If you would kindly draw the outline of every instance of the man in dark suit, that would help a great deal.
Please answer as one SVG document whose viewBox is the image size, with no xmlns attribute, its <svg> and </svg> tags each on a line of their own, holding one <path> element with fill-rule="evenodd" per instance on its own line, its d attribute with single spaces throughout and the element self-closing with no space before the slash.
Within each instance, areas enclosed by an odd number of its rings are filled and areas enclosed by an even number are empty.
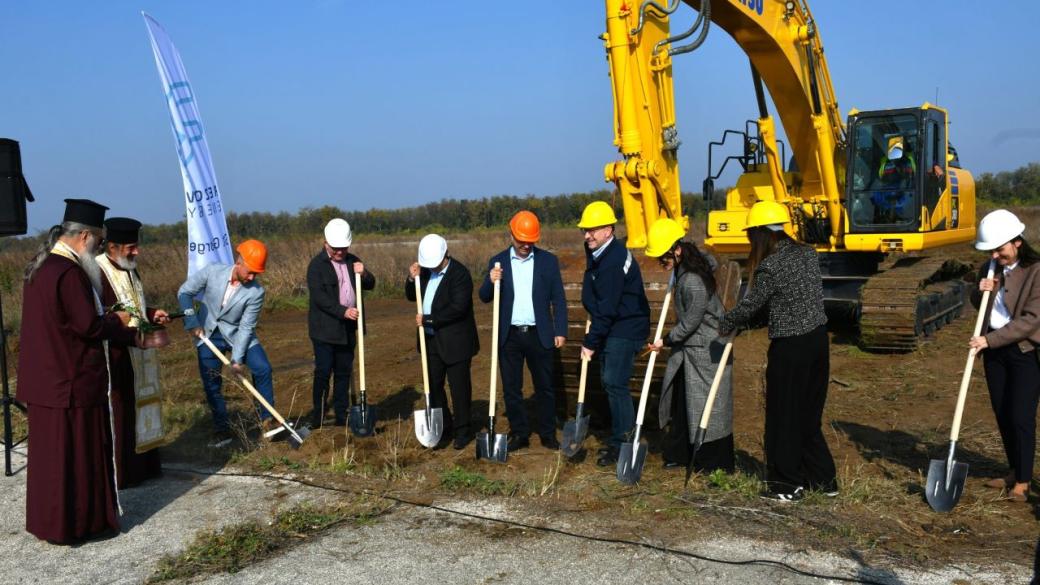
<svg viewBox="0 0 1040 585">
<path fill-rule="evenodd" d="M 473 439 L 474 433 L 470 427 L 471 384 L 470 369 L 472 358 L 480 351 L 472 303 L 473 284 L 471 275 L 467 268 L 447 254 L 447 242 L 440 235 L 430 234 L 421 239 L 418 254 L 418 262 L 411 265 L 405 287 L 406 298 L 415 302 L 414 279 L 419 278 L 423 303 L 423 312 L 416 315 L 416 325 L 424 328 L 428 358 L 431 407 L 444 410 L 445 438 L 449 437 L 449 429 L 454 431 L 453 447 L 460 451 Z M 447 407 L 444 387 L 445 377 L 450 385 L 455 416 Z"/>
<path fill-rule="evenodd" d="M 540 236 L 540 223 L 532 212 L 524 210 L 514 215 L 510 222 L 512 246 L 490 259 L 489 272 L 479 291 L 480 299 L 486 303 L 493 301 L 493 282 L 502 280 L 499 319 L 499 345 L 500 367 L 506 411 L 510 424 L 508 448 L 510 452 L 529 446 L 530 428 L 523 399 L 523 364 L 526 359 L 534 386 L 538 433 L 544 448 L 559 449 L 559 443 L 556 438 L 555 393 L 552 385 L 553 349 L 561 347 L 566 339 L 567 309 L 558 260 L 551 252 L 534 247 Z M 494 268 L 496 262 L 502 267 Z"/>
<path fill-rule="evenodd" d="M 375 286 L 375 278 L 364 266 L 358 257 L 348 252 L 352 241 L 352 231 L 347 221 L 337 218 L 330 221 L 324 229 L 325 242 L 322 249 L 310 262 L 307 272 L 307 282 L 309 295 L 308 329 L 314 350 L 315 360 L 312 393 L 313 408 L 311 418 L 311 428 L 320 428 L 324 422 L 330 377 L 333 378 L 333 404 L 336 426 L 345 426 L 348 408 L 348 390 L 351 380 L 359 314 L 355 286 L 355 274 L 361 274 L 362 290 L 372 290 Z"/>
</svg>

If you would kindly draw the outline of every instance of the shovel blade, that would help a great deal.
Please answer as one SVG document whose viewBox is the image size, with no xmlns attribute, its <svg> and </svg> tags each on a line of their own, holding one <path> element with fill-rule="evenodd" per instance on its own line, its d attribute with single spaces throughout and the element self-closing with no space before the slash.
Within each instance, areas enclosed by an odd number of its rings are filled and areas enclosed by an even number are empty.
<svg viewBox="0 0 1040 585">
<path fill-rule="evenodd" d="M 504 434 L 495 434 L 493 436 L 486 432 L 479 432 L 476 438 L 476 451 L 477 459 L 483 459 L 503 463 L 507 462 L 508 454 L 507 436 Z"/>
<path fill-rule="evenodd" d="M 640 442 L 639 444 L 627 443 L 622 444 L 616 468 L 617 479 L 622 483 L 629 485 L 635 484 L 640 480 L 647 452 L 647 448 L 645 443 Z"/>
<path fill-rule="evenodd" d="M 374 406 L 360 405 L 355 405 L 350 408 L 348 416 L 348 424 L 351 431 L 355 436 L 362 437 L 367 437 L 374 434 L 375 423 L 377 419 L 377 410 Z"/>
<path fill-rule="evenodd" d="M 433 448 L 440 442 L 444 427 L 443 418 L 443 412 L 441 408 L 431 408 L 428 413 L 426 409 L 414 411 L 415 431 L 416 437 L 423 446 L 429 448 Z"/>
<path fill-rule="evenodd" d="M 587 436 L 589 423 L 589 416 L 583 416 L 566 422 L 565 422 L 562 433 L 561 450 L 566 457 L 573 457 L 581 451 L 583 442 Z"/>
<path fill-rule="evenodd" d="M 302 444 L 307 438 L 311 434 L 311 430 L 305 426 L 298 429 L 287 429 L 289 432 L 287 440 L 292 449 L 299 449 Z"/>
<path fill-rule="evenodd" d="M 964 490 L 968 469 L 968 464 L 954 461 L 952 471 L 948 468 L 947 460 L 938 460 L 932 459 L 930 463 L 926 484 L 926 499 L 932 509 L 938 512 L 948 512 L 956 506 Z M 947 478 L 948 471 L 952 472 L 947 485 Z"/>
</svg>

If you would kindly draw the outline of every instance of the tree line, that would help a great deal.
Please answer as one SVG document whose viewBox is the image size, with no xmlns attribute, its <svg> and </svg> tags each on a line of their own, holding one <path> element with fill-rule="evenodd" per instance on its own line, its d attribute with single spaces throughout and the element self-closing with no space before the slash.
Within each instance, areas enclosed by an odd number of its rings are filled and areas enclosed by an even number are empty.
<svg viewBox="0 0 1040 585">
<path fill-rule="evenodd" d="M 552 226 L 575 225 L 587 203 L 599 200 L 611 202 L 622 219 L 623 211 L 619 197 L 610 189 L 589 192 L 565 194 L 554 196 L 523 196 L 501 195 L 476 199 L 446 199 L 417 206 L 394 209 L 373 208 L 368 210 L 347 211 L 332 205 L 302 209 L 297 212 L 226 212 L 226 220 L 233 239 L 242 236 L 263 238 L 320 234 L 328 220 L 338 217 L 345 219 L 355 232 L 387 235 L 436 231 L 455 232 L 504 226 L 517 211 L 524 209 L 534 212 L 544 224 Z M 181 241 L 186 229 L 184 220 L 173 224 L 150 225 L 143 228 L 143 238 L 149 242 Z M 706 206 L 699 193 L 683 193 L 683 205 L 688 215 L 702 214 Z"/>
<path fill-rule="evenodd" d="M 463 231 L 504 226 L 516 211 L 526 209 L 533 211 L 545 224 L 556 226 L 573 225 L 579 219 L 582 209 L 590 202 L 600 200 L 611 202 L 621 218 L 624 213 L 618 196 L 611 190 L 543 196 L 499 195 L 477 199 L 463 199 L 451 198 L 416 206 L 393 209 L 372 208 L 367 210 L 347 211 L 332 205 L 302 209 L 297 212 L 228 212 L 225 217 L 233 239 L 242 236 L 264 238 L 320 234 L 325 224 L 332 218 L 343 217 L 357 232 L 388 235 L 434 231 Z M 1034 162 L 1014 170 L 980 174 L 976 179 L 976 198 L 993 205 L 1027 205 L 1040 203 L 1040 163 Z M 174 223 L 147 225 L 143 228 L 144 241 L 157 243 L 182 241 L 186 232 L 185 220 Z M 707 208 L 701 193 L 682 193 L 684 211 L 691 216 L 703 215 Z M 7 238 L 0 240 L 0 249 L 28 249 L 37 245 L 42 235 L 24 238 Z M 726 188 L 716 188 L 713 198 L 717 205 L 723 203 Z"/>
<path fill-rule="evenodd" d="M 995 173 L 981 173 L 976 180 L 976 198 L 997 206 L 1008 205 L 1032 205 L 1040 203 L 1040 163 L 1033 162 L 1014 170 Z"/>
</svg>

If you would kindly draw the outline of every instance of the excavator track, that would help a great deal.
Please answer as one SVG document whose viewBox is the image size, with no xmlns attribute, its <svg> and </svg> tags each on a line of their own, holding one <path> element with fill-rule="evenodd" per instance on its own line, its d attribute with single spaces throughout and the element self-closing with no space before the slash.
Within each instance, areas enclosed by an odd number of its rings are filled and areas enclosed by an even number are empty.
<svg viewBox="0 0 1040 585">
<path fill-rule="evenodd" d="M 888 269 L 870 278 L 861 289 L 860 320 L 860 340 L 863 348 L 872 351 L 889 351 L 908 352 L 918 348 L 922 340 L 962 314 L 967 283 L 960 279 L 970 268 L 965 264 L 933 257 L 900 258 Z"/>
</svg>

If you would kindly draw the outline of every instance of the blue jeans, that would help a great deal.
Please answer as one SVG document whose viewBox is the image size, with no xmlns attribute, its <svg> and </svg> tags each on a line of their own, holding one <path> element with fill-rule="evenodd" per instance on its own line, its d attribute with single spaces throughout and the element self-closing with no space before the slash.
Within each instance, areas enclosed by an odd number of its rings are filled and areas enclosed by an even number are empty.
<svg viewBox="0 0 1040 585">
<path fill-rule="evenodd" d="M 222 393 L 221 360 L 204 344 L 197 347 L 200 374 L 206 398 L 211 410 L 215 427 L 219 431 L 229 431 L 228 416 L 224 397 Z M 251 372 L 253 384 L 262 396 L 273 406 L 274 402 L 272 371 L 270 363 L 262 347 L 258 343 L 246 351 L 245 363 Z M 209 340 L 221 351 L 228 351 L 231 347 L 223 338 L 219 331 L 215 330 Z M 271 417 L 267 410 L 257 405 L 260 421 Z"/>
<path fill-rule="evenodd" d="M 600 353 L 600 369 L 603 388 L 606 393 L 611 414 L 611 435 L 608 441 L 610 447 L 617 448 L 628 439 L 634 428 L 635 420 L 635 412 L 629 389 L 629 380 L 632 374 L 636 355 L 645 345 L 644 341 L 627 339 L 616 337 L 608 337 Z"/>
</svg>

